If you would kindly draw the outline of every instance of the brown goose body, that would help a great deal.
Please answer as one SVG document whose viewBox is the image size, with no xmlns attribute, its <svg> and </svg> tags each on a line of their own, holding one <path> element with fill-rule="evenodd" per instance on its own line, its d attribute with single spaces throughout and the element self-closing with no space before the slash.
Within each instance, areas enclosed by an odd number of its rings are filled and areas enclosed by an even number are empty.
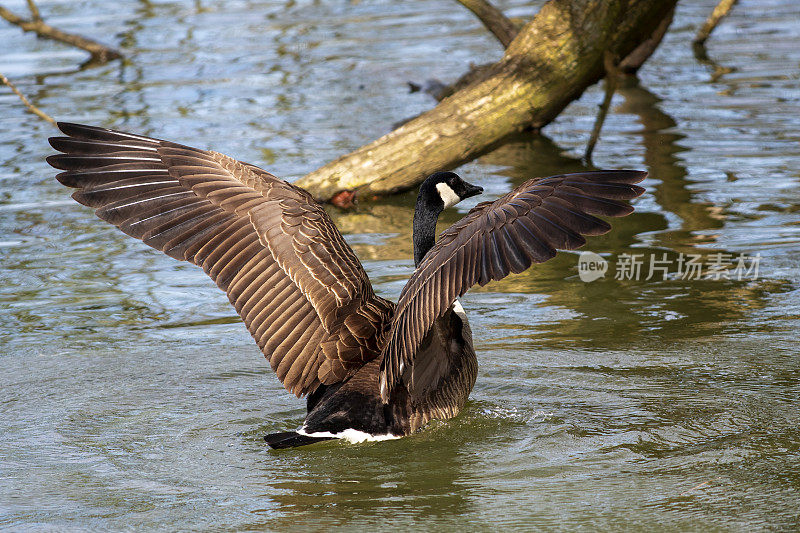
<svg viewBox="0 0 800 533">
<path fill-rule="evenodd" d="M 592 215 L 624 216 L 633 210 L 625 201 L 640 195 L 644 189 L 635 185 L 647 175 L 637 171 L 598 171 L 531 180 L 495 201 L 481 203 L 434 241 L 435 222 L 443 208 L 482 191 L 451 173 L 435 173 L 420 188 L 414 226 L 416 269 L 396 305 L 375 295 L 364 269 L 327 214 L 308 193 L 264 171 L 221 154 L 146 137 L 87 126 L 61 123 L 59 127 L 67 136 L 50 139 L 52 146 L 63 153 L 47 158 L 50 164 L 65 171 L 56 177 L 62 184 L 78 189 L 72 196 L 80 203 L 95 208 L 97 216 L 172 257 L 197 264 L 223 289 L 284 386 L 299 396 L 307 396 L 308 414 L 301 430 L 267 435 L 267 442 L 275 448 L 295 446 L 330 438 L 387 438 L 409 435 L 430 420 L 454 417 L 464 405 L 477 377 L 477 363 L 467 318 L 456 299 L 473 285 L 487 283 L 551 258 L 557 249 L 574 249 L 585 243 L 582 236 L 606 233 L 611 226 Z"/>
<path fill-rule="evenodd" d="M 399 437 L 411 434 L 433 419 L 448 419 L 457 415 L 466 402 L 477 378 L 478 361 L 473 348 L 471 331 L 464 315 L 451 309 L 436 321 L 424 339 L 417 353 L 418 360 L 426 362 L 405 373 L 404 382 L 393 393 L 386 404 L 379 394 L 381 359 L 377 358 L 367 363 L 348 380 L 340 385 L 327 389 L 319 397 L 309 396 L 308 414 L 302 429 L 304 436 L 322 438 L 340 436 L 353 440 Z M 417 394 L 409 393 L 413 371 L 421 375 L 420 379 L 433 375 L 439 378 Z M 424 365 L 438 365 L 442 367 L 433 371 Z M 293 438 L 283 445 L 297 442 Z M 291 438 L 295 432 L 288 432 Z"/>
</svg>

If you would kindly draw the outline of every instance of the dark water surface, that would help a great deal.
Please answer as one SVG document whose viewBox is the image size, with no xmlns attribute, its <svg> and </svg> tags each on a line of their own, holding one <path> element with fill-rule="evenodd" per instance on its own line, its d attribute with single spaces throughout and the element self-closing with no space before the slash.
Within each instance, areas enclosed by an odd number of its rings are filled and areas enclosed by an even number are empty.
<svg viewBox="0 0 800 533">
<path fill-rule="evenodd" d="M 71 200 L 45 163 L 52 126 L 24 112 L 14 95 L 0 87 L 0 530 L 118 529 L 311 530 L 330 527 L 420 526 L 435 530 L 515 528 L 782 530 L 800 528 L 800 345 L 797 334 L 800 297 L 800 4 L 794 0 L 743 0 L 711 39 L 707 64 L 695 61 L 688 42 L 714 1 L 684 1 L 666 41 L 641 73 L 641 82 L 620 89 L 594 158 L 596 166 L 646 168 L 652 173 L 635 214 L 614 224 L 614 231 L 587 246 L 612 261 L 605 278 L 588 284 L 578 279 L 578 255 L 565 253 L 546 264 L 468 294 L 462 300 L 472 322 L 481 368 L 471 400 L 461 416 L 399 441 L 355 445 L 331 443 L 281 453 L 267 450 L 262 434 L 298 426 L 304 404 L 283 390 L 225 298 L 197 268 L 167 258 L 105 224 Z M 293 179 L 388 131 L 392 123 L 432 107 L 427 95 L 407 93 L 406 80 L 455 79 L 470 64 L 498 59 L 501 49 L 466 10 L 449 0 L 332 2 L 208 1 L 122 2 L 42 0 L 42 12 L 55 25 L 122 45 L 131 61 L 79 70 L 84 54 L 0 24 L 0 69 L 49 114 L 64 119 L 130 130 L 222 151 Z M 522 136 L 459 171 L 496 196 L 529 177 L 584 168 L 579 161 L 602 92 L 595 87 L 538 137 Z M 395 299 L 412 268 L 410 237 L 411 194 L 347 213 L 333 213 L 382 295 Z M 688 253 L 710 258 L 718 254 L 761 256 L 757 279 L 645 279 L 651 253 L 675 266 Z M 615 280 L 621 254 L 644 254 L 642 280 Z M 513 0 L 498 2 L 511 16 L 529 16 L 536 10 Z M 445 216 L 450 224 L 475 202 Z M 24 1 L 2 3 L 23 12 Z"/>
</svg>

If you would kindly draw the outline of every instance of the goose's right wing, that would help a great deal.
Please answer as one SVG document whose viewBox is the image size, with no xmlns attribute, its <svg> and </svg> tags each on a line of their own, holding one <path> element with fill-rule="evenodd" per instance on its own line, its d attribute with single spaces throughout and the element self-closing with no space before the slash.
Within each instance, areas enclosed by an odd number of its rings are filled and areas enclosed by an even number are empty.
<svg viewBox="0 0 800 533">
<path fill-rule="evenodd" d="M 306 192 L 258 168 L 220 154 L 147 137 L 88 126 L 60 123 L 59 128 L 68 136 L 49 139 L 52 146 L 65 153 L 48 157 L 49 164 L 66 171 L 56 176 L 62 184 L 79 189 L 72 196 L 80 203 L 95 208 L 97 216 L 170 256 L 199 265 L 224 290 L 285 387 L 300 396 L 314 391 L 319 385 L 341 382 L 379 353 L 380 334 L 387 328 L 393 305 L 376 296 L 359 261 L 321 206 Z"/>
<path fill-rule="evenodd" d="M 410 368 L 420 343 L 436 319 L 444 314 L 454 301 L 475 284 L 484 285 L 490 281 L 502 279 L 511 272 L 519 273 L 536 263 L 541 263 L 553 257 L 558 249 L 574 250 L 586 243 L 582 235 L 599 235 L 608 232 L 611 227 L 608 223 L 591 215 L 618 217 L 631 213 L 634 208 L 622 201 L 632 199 L 642 194 L 644 189 L 634 184 L 643 180 L 648 173 L 641 171 L 618 170 L 576 173 L 530 180 L 493 202 L 484 202 L 472 209 L 468 215 L 442 233 L 401 292 L 393 320 L 389 339 L 383 350 L 381 373 L 381 392 L 385 402 L 402 377 L 401 368 Z M 436 376 L 430 376 L 424 381 L 436 383 Z M 427 365 L 435 369 L 441 365 Z"/>
</svg>

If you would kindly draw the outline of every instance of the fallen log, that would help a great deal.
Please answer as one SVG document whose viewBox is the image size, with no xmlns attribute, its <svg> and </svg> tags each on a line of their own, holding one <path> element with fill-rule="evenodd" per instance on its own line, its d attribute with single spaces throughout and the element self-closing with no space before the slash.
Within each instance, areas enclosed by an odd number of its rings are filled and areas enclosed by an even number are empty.
<svg viewBox="0 0 800 533">
<path fill-rule="evenodd" d="M 676 4 L 678 0 L 549 0 L 510 44 L 502 59 L 489 67 L 478 79 L 443 100 L 433 109 L 413 119 L 386 135 L 324 166 L 295 182 L 310 191 L 317 199 L 326 201 L 342 191 L 354 191 L 360 199 L 412 188 L 432 172 L 453 168 L 478 156 L 510 134 L 532 128 L 541 128 L 555 118 L 564 108 L 604 75 L 604 57 L 607 51 L 619 58 L 624 58 L 651 37 Z"/>
</svg>

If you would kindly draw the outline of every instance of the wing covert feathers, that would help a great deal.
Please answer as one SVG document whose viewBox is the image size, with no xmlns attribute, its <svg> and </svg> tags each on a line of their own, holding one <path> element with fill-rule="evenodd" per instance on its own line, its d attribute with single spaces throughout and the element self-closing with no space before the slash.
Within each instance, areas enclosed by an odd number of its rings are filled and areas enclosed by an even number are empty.
<svg viewBox="0 0 800 533">
<path fill-rule="evenodd" d="M 599 235 L 608 232 L 612 226 L 594 215 L 618 217 L 630 214 L 634 210 L 626 201 L 637 197 L 645 191 L 635 184 L 646 178 L 646 171 L 610 170 L 570 174 L 530 180 L 495 201 L 478 204 L 462 219 L 443 232 L 404 287 L 396 308 L 388 341 L 383 348 L 381 370 L 381 393 L 385 402 L 402 377 L 400 367 L 412 364 L 417 348 L 436 318 L 442 316 L 454 301 L 475 284 L 484 285 L 493 280 L 500 280 L 509 274 L 522 272 L 534 263 L 541 263 L 553 257 L 558 249 L 574 250 L 585 244 L 584 235 Z"/>
<path fill-rule="evenodd" d="M 260 169 L 220 154 L 142 136 L 75 124 L 59 123 L 60 130 L 68 136 L 49 139 L 54 149 L 64 153 L 48 157 L 49 164 L 64 171 L 56 177 L 64 185 L 75 188 L 74 199 L 96 210 L 96 215 L 171 257 L 196 263 L 223 289 L 285 387 L 299 396 L 314 391 L 321 383 L 328 384 L 343 380 L 379 354 L 379 337 L 387 328 L 394 305 L 376 296 L 360 263 L 324 210 L 308 193 Z"/>
</svg>

